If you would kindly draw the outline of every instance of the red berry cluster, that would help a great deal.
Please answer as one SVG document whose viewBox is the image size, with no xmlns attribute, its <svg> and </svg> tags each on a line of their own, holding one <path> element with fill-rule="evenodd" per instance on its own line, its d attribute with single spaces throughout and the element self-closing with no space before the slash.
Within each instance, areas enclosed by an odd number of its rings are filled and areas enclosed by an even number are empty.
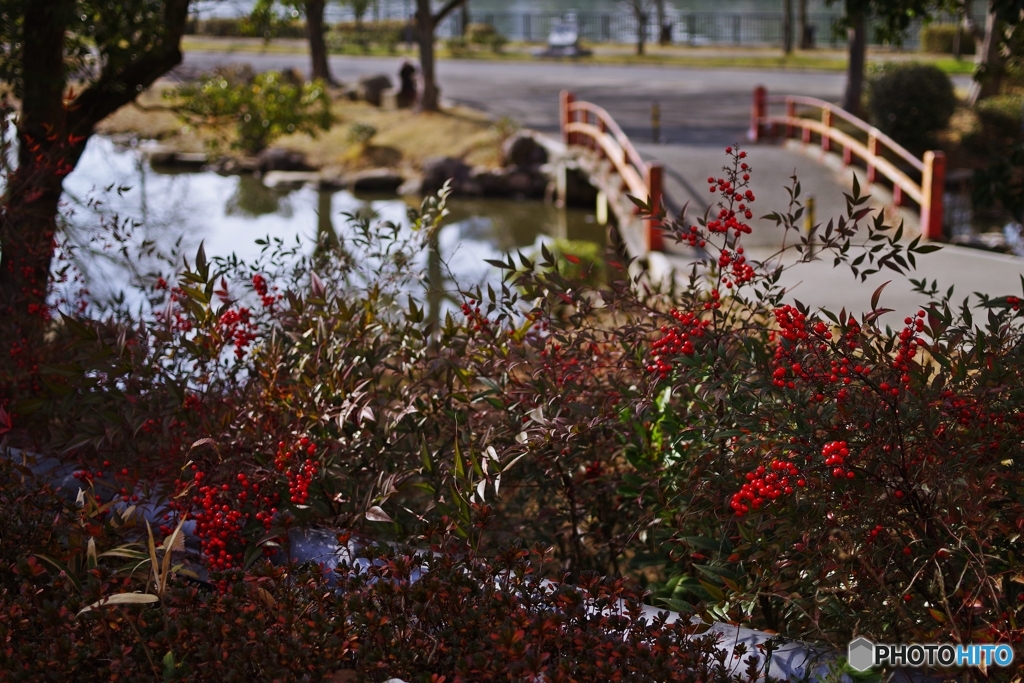
<svg viewBox="0 0 1024 683">
<path fill-rule="evenodd" d="M 897 352 L 893 360 L 892 366 L 896 371 L 901 373 L 900 381 L 905 387 L 909 386 L 911 379 L 909 372 L 911 368 L 910 364 L 916 355 L 918 347 L 925 347 L 925 342 L 919 335 L 924 329 L 924 320 L 926 313 L 920 309 L 915 316 L 904 318 L 905 327 L 898 335 L 899 342 Z M 900 393 L 897 387 L 889 387 L 886 383 L 882 391 L 888 389 L 894 397 Z"/>
<path fill-rule="evenodd" d="M 481 310 L 476 300 L 471 300 L 461 305 L 461 310 L 467 319 L 473 331 L 491 331 L 491 322 L 486 316 L 481 313 Z"/>
<path fill-rule="evenodd" d="M 850 453 L 846 441 L 833 441 L 826 444 L 822 449 L 822 455 L 825 460 L 825 465 L 833 468 L 831 472 L 834 478 L 854 479 L 855 475 L 853 471 L 848 469 L 843 468 Z"/>
<path fill-rule="evenodd" d="M 296 454 L 304 453 L 310 456 L 314 456 L 317 450 L 316 444 L 311 442 L 308 437 L 301 437 L 297 446 L 289 449 L 284 441 L 279 442 L 275 463 L 277 471 L 285 473 L 288 479 L 289 501 L 295 504 L 304 504 L 308 502 L 309 496 L 309 487 L 319 470 L 317 462 L 310 457 L 303 462 L 293 465 L 297 458 Z"/>
<path fill-rule="evenodd" d="M 200 538 L 202 551 L 210 568 L 223 571 L 240 566 L 242 559 L 241 551 L 230 552 L 242 543 L 241 532 L 248 521 L 248 515 L 224 502 L 230 487 L 226 483 L 221 485 L 199 486 L 198 495 L 192 501 L 201 509 L 196 515 L 196 535 Z M 203 473 L 196 472 L 196 480 L 201 482 Z"/>
<path fill-rule="evenodd" d="M 673 309 L 669 313 L 675 320 L 677 324 L 659 328 L 662 336 L 653 342 L 651 361 L 646 368 L 649 373 L 658 373 L 663 377 L 667 376 L 672 368 L 669 358 L 678 355 L 692 355 L 696 352 L 692 339 L 704 337 L 706 329 L 712 322 L 707 319 L 702 319 L 692 312 L 683 312 Z"/>
<path fill-rule="evenodd" d="M 264 276 L 255 273 L 252 278 L 252 284 L 255 291 L 260 298 L 261 302 L 264 307 L 271 307 L 284 296 L 280 294 L 271 294 L 269 286 Z"/>
<path fill-rule="evenodd" d="M 752 472 L 748 472 L 745 476 L 747 481 L 731 499 L 730 506 L 737 516 L 743 516 L 752 509 L 757 510 L 765 504 L 774 501 L 783 494 L 790 495 L 794 490 L 793 486 L 804 488 L 807 482 L 799 476 L 799 471 L 793 463 L 787 460 L 773 459 L 767 469 L 762 465 Z"/>
<path fill-rule="evenodd" d="M 735 252 L 731 252 L 727 249 L 723 248 L 719 256 L 719 266 L 724 270 L 730 267 L 730 276 L 723 280 L 726 288 L 731 289 L 734 285 L 740 285 L 750 281 L 755 277 L 755 270 L 746 261 L 743 247 L 737 247 Z"/>
<path fill-rule="evenodd" d="M 711 192 L 718 190 L 731 206 L 735 203 L 735 209 L 721 205 L 717 217 L 707 223 L 708 232 L 724 234 L 731 232 L 737 237 L 743 234 L 751 234 L 751 227 L 741 219 L 752 220 L 753 214 L 748 205 L 756 200 L 752 191 L 748 189 L 743 191 L 727 179 L 709 177 L 708 182 L 712 185 Z M 743 178 L 749 178 L 749 174 L 744 174 Z"/>
<path fill-rule="evenodd" d="M 1013 311 L 1019 311 L 1021 301 L 1019 297 L 1013 296 L 1007 296 L 1006 298 L 1007 304 L 1011 306 Z"/>
<path fill-rule="evenodd" d="M 797 389 L 799 383 L 818 385 L 810 400 L 820 402 L 825 400 L 824 385 L 842 385 L 835 394 L 836 399 L 842 401 L 849 397 L 848 387 L 856 376 L 869 373 L 869 368 L 852 362 L 848 357 L 825 357 L 833 340 L 833 334 L 828 325 L 820 321 L 810 323 L 804 314 L 792 306 L 786 305 L 775 310 L 774 314 L 780 329 L 769 336 L 771 341 L 779 340 L 774 351 L 774 369 L 772 375 L 772 383 L 779 388 Z M 851 352 L 857 348 L 860 328 L 857 322 L 851 318 L 841 340 Z"/>
<path fill-rule="evenodd" d="M 222 314 L 218 322 L 223 329 L 225 336 L 232 339 L 235 349 L 235 354 L 238 359 L 244 357 L 246 349 L 250 343 L 256 339 L 255 327 L 251 319 L 249 308 L 240 307 L 236 309 L 229 309 Z"/>
</svg>

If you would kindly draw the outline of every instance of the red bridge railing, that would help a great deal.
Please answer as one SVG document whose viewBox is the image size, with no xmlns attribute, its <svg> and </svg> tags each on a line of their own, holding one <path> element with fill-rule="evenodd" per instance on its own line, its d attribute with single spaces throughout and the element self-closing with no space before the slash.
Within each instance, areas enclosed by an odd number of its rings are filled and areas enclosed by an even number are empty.
<svg viewBox="0 0 1024 683">
<path fill-rule="evenodd" d="M 769 97 L 764 87 L 757 87 L 754 92 L 751 129 L 751 140 L 756 141 L 766 136 L 776 136 L 781 130 L 787 138 L 795 137 L 798 130 L 803 143 L 811 143 L 816 135 L 824 152 L 831 151 L 835 147 L 841 148 L 843 165 L 850 165 L 856 156 L 865 163 L 868 183 L 876 183 L 881 175 L 891 183 L 895 204 L 900 207 L 908 196 L 919 207 L 922 232 L 927 239 L 941 240 L 943 236 L 943 193 L 945 182 L 946 158 L 942 151 L 928 151 L 919 159 L 876 128 L 838 107 L 819 99 L 799 96 Z M 867 136 L 867 144 L 835 125 L 839 119 Z M 785 105 L 785 115 L 769 115 L 769 105 Z M 808 110 L 821 112 L 816 118 L 797 115 Z M 902 167 L 890 159 L 903 162 Z"/>
<path fill-rule="evenodd" d="M 622 183 L 620 189 L 643 201 L 650 199 L 652 207 L 660 208 L 663 203 L 663 166 L 658 162 L 646 163 L 622 130 L 606 110 L 589 102 L 577 101 L 571 92 L 564 90 L 561 94 L 561 129 L 564 143 L 571 146 L 583 146 L 593 150 L 611 162 Z M 663 251 L 664 239 L 657 220 L 649 218 L 646 222 L 645 238 L 648 251 Z"/>
</svg>

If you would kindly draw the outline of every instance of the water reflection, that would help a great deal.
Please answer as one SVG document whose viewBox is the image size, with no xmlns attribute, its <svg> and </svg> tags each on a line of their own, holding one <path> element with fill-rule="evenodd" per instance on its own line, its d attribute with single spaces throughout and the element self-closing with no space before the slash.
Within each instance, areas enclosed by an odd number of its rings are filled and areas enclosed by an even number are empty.
<svg viewBox="0 0 1024 683">
<path fill-rule="evenodd" d="M 67 204 L 73 209 L 69 222 L 76 243 L 103 241 L 113 216 L 132 227 L 131 240 L 136 245 L 148 244 L 152 247 L 139 268 L 140 273 L 169 272 L 168 262 L 180 264 L 183 257 L 191 258 L 202 241 L 208 255 L 236 256 L 251 261 L 261 250 L 255 239 L 276 237 L 310 255 L 318 248 L 337 248 L 347 215 L 392 222 L 409 230 L 407 211 L 420 201 L 399 199 L 392 196 L 357 196 L 345 191 L 322 192 L 314 188 L 269 189 L 250 176 L 221 176 L 211 172 L 155 172 L 136 149 L 116 146 L 110 139 L 96 137 L 90 140 L 81 162 L 65 183 Z M 560 238 L 605 243 L 605 232 L 594 221 L 590 211 L 556 209 L 540 202 L 452 199 L 449 203 L 450 214 L 437 237 L 438 258 L 427 260 L 425 254 L 414 255 L 432 281 L 429 300 L 437 313 L 444 307 L 442 293 L 454 289 L 449 273 L 463 286 L 497 278 L 496 270 L 484 261 L 501 257 L 506 251 L 538 249 L 540 242 Z M 82 258 L 81 263 L 94 298 L 104 299 L 126 289 L 136 278 L 102 259 Z"/>
<path fill-rule="evenodd" d="M 261 181 L 252 176 L 239 176 L 236 191 L 228 200 L 225 206 L 225 214 L 229 216 L 256 217 L 271 214 L 276 214 L 289 219 L 293 213 L 291 205 L 288 199 L 288 193 L 265 187 Z"/>
</svg>

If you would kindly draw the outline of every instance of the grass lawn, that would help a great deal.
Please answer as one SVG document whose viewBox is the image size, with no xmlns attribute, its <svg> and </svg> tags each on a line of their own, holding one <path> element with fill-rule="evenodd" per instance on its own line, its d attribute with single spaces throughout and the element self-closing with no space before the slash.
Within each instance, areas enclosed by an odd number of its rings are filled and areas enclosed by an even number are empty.
<svg viewBox="0 0 1024 683">
<path fill-rule="evenodd" d="M 315 137 L 304 134 L 294 134 L 278 139 L 272 145 L 302 152 L 314 167 L 354 170 L 376 167 L 419 168 L 426 159 L 436 156 L 456 156 L 473 165 L 498 166 L 503 131 L 483 113 L 464 107 L 453 107 L 441 113 L 414 113 L 409 110 L 384 110 L 362 102 L 337 99 L 331 103 L 335 122 L 331 129 Z M 159 83 L 138 98 L 140 106 L 126 106 L 100 124 L 97 131 L 104 134 L 131 134 L 143 139 L 159 140 L 168 147 L 185 152 L 200 152 L 215 147 L 227 151 L 234 136 L 233 128 L 225 125 L 204 126 L 200 129 L 187 125 L 169 109 L 162 94 L 172 86 L 168 83 Z M 349 139 L 349 130 L 355 123 L 373 126 L 378 132 L 366 146 Z"/>
<path fill-rule="evenodd" d="M 845 71 L 847 63 L 846 50 L 827 48 L 795 52 L 785 57 L 776 47 L 701 47 L 648 45 L 646 55 L 637 56 L 633 46 L 623 44 L 607 45 L 587 45 L 595 54 L 580 60 L 589 63 L 623 65 L 635 64 L 706 68 L 753 68 L 831 71 Z M 273 54 L 293 54 L 307 52 L 305 40 L 281 39 L 267 42 L 260 39 L 240 38 L 217 38 L 205 36 L 188 36 L 182 41 L 185 51 L 255 52 Z M 968 75 L 974 72 L 974 61 L 969 58 L 958 60 L 946 55 L 894 51 L 886 49 L 873 49 L 868 52 L 868 64 L 890 61 L 918 61 L 932 63 L 950 75 Z M 466 59 L 488 61 L 536 61 L 533 52 L 544 47 L 542 43 L 508 43 L 500 54 L 486 49 L 463 49 L 454 53 L 439 40 L 438 57 L 442 59 Z M 417 49 L 407 49 L 403 44 L 393 51 L 380 46 L 371 46 L 365 50 L 353 45 L 335 54 L 383 57 L 403 56 L 417 58 Z"/>
</svg>

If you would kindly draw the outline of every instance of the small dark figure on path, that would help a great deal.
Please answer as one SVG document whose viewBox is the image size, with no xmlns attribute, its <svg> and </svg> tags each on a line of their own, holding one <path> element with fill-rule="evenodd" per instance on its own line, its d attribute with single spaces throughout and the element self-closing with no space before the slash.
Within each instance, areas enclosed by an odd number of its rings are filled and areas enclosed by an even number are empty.
<svg viewBox="0 0 1024 683">
<path fill-rule="evenodd" d="M 400 108 L 409 108 L 413 106 L 417 99 L 417 84 L 416 77 L 417 69 L 410 61 L 405 60 L 399 72 L 400 87 L 397 97 L 397 106 Z"/>
</svg>

